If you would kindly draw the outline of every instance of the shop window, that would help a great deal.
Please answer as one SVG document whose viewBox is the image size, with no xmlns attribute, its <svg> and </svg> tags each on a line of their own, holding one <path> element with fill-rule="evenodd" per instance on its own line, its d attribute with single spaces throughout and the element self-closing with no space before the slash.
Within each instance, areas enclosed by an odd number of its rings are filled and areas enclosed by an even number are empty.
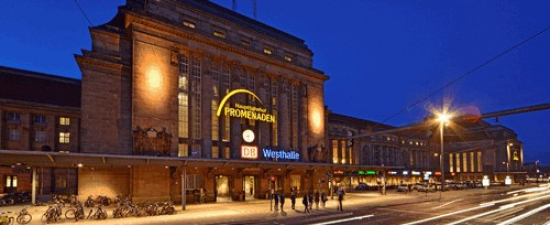
<svg viewBox="0 0 550 225">
<path fill-rule="evenodd" d="M 15 112 L 9 112 L 7 115 L 7 121 L 10 122 L 19 122 L 21 121 L 20 116 L 20 114 Z"/>
<path fill-rule="evenodd" d="M 453 167 L 454 162 L 453 158 L 453 154 L 451 154 L 453 153 L 449 154 L 449 162 L 450 170 L 449 170 L 451 173 L 454 172 L 454 165 Z"/>
<path fill-rule="evenodd" d="M 59 125 L 69 126 L 70 124 L 70 118 L 66 117 L 60 117 L 59 120 Z"/>
<path fill-rule="evenodd" d="M 45 142 L 46 140 L 46 132 L 44 131 L 39 130 L 35 131 L 35 141 L 38 142 Z"/>
<path fill-rule="evenodd" d="M 186 186 L 187 186 L 186 190 L 194 190 L 198 189 L 202 187 L 202 175 L 198 174 L 188 174 L 186 178 Z"/>
<path fill-rule="evenodd" d="M 9 140 L 12 141 L 19 141 L 20 139 L 20 131 L 17 129 L 10 129 L 8 130 L 9 136 Z"/>
<path fill-rule="evenodd" d="M 483 172 L 482 157 L 482 153 L 483 152 L 479 151 L 477 153 L 477 172 Z"/>
<path fill-rule="evenodd" d="M 66 144 L 70 143 L 70 132 L 59 132 L 59 143 L 63 143 Z"/>
</svg>

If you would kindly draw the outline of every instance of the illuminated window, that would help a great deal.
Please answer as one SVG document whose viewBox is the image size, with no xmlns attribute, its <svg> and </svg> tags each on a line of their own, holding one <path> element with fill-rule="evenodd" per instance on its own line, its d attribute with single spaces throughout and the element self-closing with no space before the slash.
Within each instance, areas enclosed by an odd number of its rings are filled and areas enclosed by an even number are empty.
<svg viewBox="0 0 550 225">
<path fill-rule="evenodd" d="M 212 90 L 213 92 L 211 104 L 211 136 L 212 140 L 217 141 L 219 140 L 219 123 L 220 119 L 217 115 L 217 111 L 219 104 L 219 98 L 220 98 L 218 86 L 219 84 L 219 65 L 215 64 L 212 64 L 211 67 L 210 73 L 212 77 Z"/>
<path fill-rule="evenodd" d="M 298 90 L 299 86 L 295 85 L 292 86 L 292 91 L 291 96 L 292 94 L 291 109 L 291 129 L 292 139 L 291 144 L 294 149 L 298 149 L 298 136 L 299 138 L 298 131 L 298 118 L 299 120 L 298 113 Z"/>
<path fill-rule="evenodd" d="M 475 163 L 474 152 L 470 152 L 470 166 L 471 166 L 470 170 L 471 172 L 475 172 Z"/>
<path fill-rule="evenodd" d="M 10 129 L 8 130 L 9 136 L 9 140 L 12 141 L 20 141 L 20 133 L 19 129 Z"/>
<path fill-rule="evenodd" d="M 180 71 L 179 78 L 178 109 L 178 138 L 188 138 L 189 136 L 189 85 L 188 87 L 189 68 L 188 57 L 184 55 L 181 55 L 179 69 Z M 187 156 L 187 152 L 185 155 Z"/>
<path fill-rule="evenodd" d="M 285 55 L 284 58 L 286 61 L 291 62 L 293 61 L 293 57 L 289 56 L 290 55 Z"/>
<path fill-rule="evenodd" d="M 347 150 L 347 145 L 346 141 L 344 141 L 342 140 L 340 144 L 341 144 L 341 150 L 340 148 L 342 156 L 341 159 L 342 164 L 345 164 L 348 160 L 347 155 L 349 155 L 345 153 L 347 153 L 346 148 Z"/>
<path fill-rule="evenodd" d="M 44 131 L 39 130 L 35 131 L 35 141 L 38 142 L 45 142 L 46 140 L 46 132 Z"/>
<path fill-rule="evenodd" d="M 5 177 L 5 187 L 8 188 L 17 188 L 18 184 L 18 178 L 17 176 L 9 175 Z"/>
<path fill-rule="evenodd" d="M 230 148 L 228 147 L 224 147 L 224 158 L 229 159 L 230 157 Z"/>
<path fill-rule="evenodd" d="M 449 154 L 449 168 L 451 173 L 454 172 L 454 165 L 453 154 L 451 154 L 453 153 Z"/>
<path fill-rule="evenodd" d="M 201 139 L 201 64 L 199 59 L 195 58 L 192 63 L 191 78 L 192 76 L 191 87 L 192 96 L 191 103 L 191 109 L 193 114 L 192 127 L 192 138 L 196 140 Z"/>
<path fill-rule="evenodd" d="M 273 54 L 273 49 L 269 48 L 264 48 L 263 52 L 266 54 L 271 55 Z"/>
<path fill-rule="evenodd" d="M 188 144 L 184 143 L 179 143 L 178 146 L 178 157 L 188 157 Z"/>
<path fill-rule="evenodd" d="M 65 174 L 56 174 L 54 178 L 55 182 L 55 188 L 66 188 L 67 186 L 67 175 Z"/>
<path fill-rule="evenodd" d="M 228 66 L 223 66 L 221 76 L 220 91 L 226 95 L 229 93 L 230 87 L 230 70 Z M 222 119 L 222 127 L 223 125 L 222 132 L 222 139 L 225 143 L 230 141 L 230 119 L 229 115 L 224 115 Z M 229 100 L 226 104 L 230 104 Z"/>
<path fill-rule="evenodd" d="M 20 120 L 20 114 L 18 113 L 12 112 L 8 112 L 7 115 L 7 120 L 10 122 L 20 122 L 21 118 Z"/>
<path fill-rule="evenodd" d="M 462 169 L 463 167 L 463 172 L 468 172 L 468 164 L 467 153 L 465 152 L 463 153 L 462 154 L 462 160 L 463 164 Z"/>
<path fill-rule="evenodd" d="M 70 118 L 66 117 L 60 117 L 59 120 L 59 125 L 63 125 L 68 126 L 70 125 Z"/>
<path fill-rule="evenodd" d="M 456 172 L 461 172 L 460 156 L 460 153 L 456 153 L 455 155 L 456 165 Z"/>
<path fill-rule="evenodd" d="M 34 118 L 33 123 L 36 124 L 45 124 L 46 122 L 46 117 L 42 115 L 35 115 Z"/>
<path fill-rule="evenodd" d="M 478 165 L 477 170 L 479 172 L 483 172 L 482 156 L 482 152 L 480 151 L 478 151 L 477 154 L 477 167 Z"/>
<path fill-rule="evenodd" d="M 66 143 L 64 144 L 70 143 L 70 133 L 68 132 L 59 132 L 59 143 Z"/>
<path fill-rule="evenodd" d="M 336 140 L 332 140 L 332 146 L 333 158 L 333 162 L 334 164 L 338 164 L 339 160 L 338 159 L 338 141 Z"/>
<path fill-rule="evenodd" d="M 277 116 L 278 108 L 277 99 L 278 89 L 278 85 L 276 80 L 272 80 L 271 84 L 272 110 L 272 114 L 276 119 L 277 122 L 278 120 Z M 278 131 L 277 127 L 277 123 L 275 122 L 276 123 L 271 123 L 272 129 L 272 146 L 278 146 L 278 135 L 277 131 Z"/>
<path fill-rule="evenodd" d="M 225 39 L 226 37 L 226 36 L 225 32 L 216 30 L 212 33 L 216 36 L 216 37 Z"/>
<path fill-rule="evenodd" d="M 194 29 L 196 28 L 196 24 L 192 22 L 188 21 L 184 21 L 183 24 L 185 26 L 189 28 Z"/>
<path fill-rule="evenodd" d="M 212 146 L 212 158 L 220 158 L 219 155 L 219 147 L 217 146 Z"/>
</svg>

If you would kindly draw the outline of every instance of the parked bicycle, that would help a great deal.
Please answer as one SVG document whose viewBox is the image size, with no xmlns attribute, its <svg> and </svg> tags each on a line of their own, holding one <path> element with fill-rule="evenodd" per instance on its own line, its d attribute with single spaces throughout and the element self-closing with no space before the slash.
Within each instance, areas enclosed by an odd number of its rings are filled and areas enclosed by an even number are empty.
<svg viewBox="0 0 550 225">
<path fill-rule="evenodd" d="M 100 204 L 104 206 L 109 206 L 112 202 L 111 198 L 105 195 L 99 195 L 94 199 L 92 195 L 90 195 L 85 202 L 85 207 L 93 207 Z"/>
<path fill-rule="evenodd" d="M 13 217 L 9 215 L 7 215 L 11 213 L 11 211 L 6 212 L 8 213 L 2 212 L 0 215 L 0 225 L 12 225 L 14 222 L 14 217 Z"/>
<path fill-rule="evenodd" d="M 172 215 L 176 213 L 175 207 L 173 205 L 172 201 L 167 201 L 169 202 L 165 202 L 162 207 L 160 213 L 159 211 L 158 215 Z"/>
<path fill-rule="evenodd" d="M 57 222 L 62 214 L 62 211 L 61 204 L 51 204 L 43 215 L 41 219 L 42 222 L 45 223 L 50 223 Z"/>
<path fill-rule="evenodd" d="M 108 215 L 107 211 L 103 209 L 101 204 L 100 204 L 96 206 L 96 210 L 94 212 L 94 209 L 90 209 L 90 211 L 87 217 L 87 219 L 106 219 Z"/>
<path fill-rule="evenodd" d="M 28 211 L 26 207 L 24 207 L 20 212 L 16 219 L 17 223 L 22 224 L 27 224 L 32 221 L 32 216 Z"/>
<path fill-rule="evenodd" d="M 74 219 L 77 223 L 79 219 L 84 219 L 85 215 L 84 208 L 80 202 L 78 201 L 76 201 L 71 208 L 66 211 L 65 216 L 68 219 Z"/>
</svg>

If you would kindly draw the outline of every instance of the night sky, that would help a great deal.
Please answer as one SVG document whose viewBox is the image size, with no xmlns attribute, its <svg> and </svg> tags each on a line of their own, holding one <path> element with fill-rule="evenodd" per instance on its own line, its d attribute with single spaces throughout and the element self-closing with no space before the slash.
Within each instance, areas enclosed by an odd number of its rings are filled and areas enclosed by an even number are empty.
<svg viewBox="0 0 550 225">
<path fill-rule="evenodd" d="M 460 76 L 536 33 L 550 27 L 550 1 L 480 1 L 476 0 L 418 1 L 318 0 L 314 1 L 278 0 L 258 0 L 258 20 L 303 39 L 314 53 L 314 67 L 325 72 L 330 78 L 325 87 L 325 104 L 334 112 L 360 118 L 401 126 L 422 120 L 429 112 L 428 108 L 441 106 L 446 98 L 455 109 L 476 107 L 482 113 L 491 112 L 546 103 L 550 103 L 550 31 L 545 32 L 465 77 L 449 87 L 416 105 L 410 106 Z M 91 49 L 91 41 L 88 29 L 89 23 L 72 0 L 45 1 L 41 0 L 4 0 L 0 12 L 0 65 L 80 79 L 81 74 L 73 55 L 79 54 L 81 49 Z M 546 110 L 486 120 L 513 129 L 524 143 L 526 163 L 539 159 L 541 164 L 550 165 L 550 110 Z M 93 25 L 98 25 L 108 22 L 115 14 L 118 6 L 125 3 L 121 0 L 78 0 Z M 252 18 L 252 0 L 237 0 L 237 11 Z M 215 2 L 231 9 L 232 0 L 214 0 Z"/>
</svg>

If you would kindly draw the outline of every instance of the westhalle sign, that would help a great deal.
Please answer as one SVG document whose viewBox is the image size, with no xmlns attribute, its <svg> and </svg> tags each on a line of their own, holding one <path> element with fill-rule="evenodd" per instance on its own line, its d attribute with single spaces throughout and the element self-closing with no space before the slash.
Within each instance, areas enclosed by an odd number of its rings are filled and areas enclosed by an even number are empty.
<svg viewBox="0 0 550 225">
<path fill-rule="evenodd" d="M 239 94 L 248 94 L 252 96 L 256 99 L 263 105 L 263 103 L 257 95 L 250 91 L 246 89 L 235 89 L 226 95 L 222 100 L 218 108 L 217 112 L 217 116 L 221 116 L 222 112 L 226 116 L 249 119 L 266 122 L 272 123 L 276 122 L 275 116 L 268 113 L 266 108 L 257 107 L 248 105 L 244 105 L 237 103 L 235 103 L 234 107 L 229 106 L 225 107 L 225 105 L 229 99 L 234 95 Z"/>
</svg>

